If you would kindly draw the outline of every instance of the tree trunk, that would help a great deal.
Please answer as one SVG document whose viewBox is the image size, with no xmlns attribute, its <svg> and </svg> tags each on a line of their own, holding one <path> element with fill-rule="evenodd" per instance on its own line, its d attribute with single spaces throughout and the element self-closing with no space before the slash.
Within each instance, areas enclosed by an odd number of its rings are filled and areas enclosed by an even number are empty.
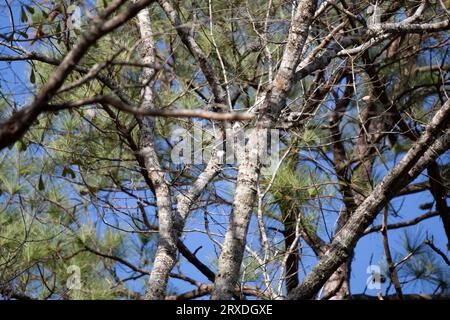
<svg viewBox="0 0 450 320">
<path fill-rule="evenodd" d="M 159 237 L 157 249 L 145 297 L 152 300 L 165 298 L 166 289 L 170 271 L 175 262 L 176 248 L 176 242 L 174 238 L 174 219 L 172 211 L 172 201 L 169 187 L 164 175 L 164 171 L 159 161 L 155 148 L 155 119 L 151 117 L 138 116 L 138 120 L 140 131 L 139 151 L 144 160 L 146 170 L 154 188 L 157 207 L 157 213 L 159 224 Z M 138 15 L 139 28 L 142 41 L 142 46 L 141 50 L 143 63 L 151 65 L 155 65 L 155 46 L 150 17 L 148 9 L 143 9 Z M 141 91 L 141 108 L 144 110 L 150 110 L 154 109 L 153 79 L 155 72 L 154 68 L 149 67 L 142 70 L 141 81 L 143 87 Z"/>
<path fill-rule="evenodd" d="M 442 107 L 436 114 L 421 137 L 398 164 L 390 171 L 352 215 L 349 220 L 333 240 L 330 247 L 313 270 L 307 275 L 301 285 L 294 290 L 289 296 L 290 299 L 311 299 L 328 279 L 350 255 L 358 239 L 363 235 L 364 231 L 373 221 L 383 206 L 389 201 L 396 191 L 404 187 L 412 181 L 440 155 L 450 148 L 450 130 L 447 130 L 450 116 L 450 99 Z"/>
<path fill-rule="evenodd" d="M 240 163 L 236 186 L 234 202 L 218 265 L 218 270 L 212 295 L 212 299 L 218 300 L 231 299 L 237 285 L 245 247 L 248 228 L 256 196 L 256 185 L 258 181 L 260 167 L 258 160 L 259 147 L 261 138 L 259 130 L 254 130 L 249 138 L 248 144 L 249 150 L 245 154 L 240 156 Z"/>
<path fill-rule="evenodd" d="M 164 170 L 160 164 L 155 148 L 155 139 L 154 134 L 155 126 L 154 117 L 138 117 L 140 129 L 140 152 L 143 157 L 148 174 L 154 188 L 158 212 L 159 228 L 159 241 L 145 298 L 149 300 L 164 299 L 170 273 L 176 261 L 177 249 L 177 244 L 184 228 L 185 222 L 189 215 L 193 203 L 200 195 L 206 186 L 216 175 L 220 171 L 222 153 L 214 152 L 207 166 L 185 194 L 180 194 L 177 198 L 177 209 L 173 211 L 171 193 L 164 175 Z M 139 26 L 143 47 L 143 63 L 155 65 L 155 47 L 149 11 L 144 9 L 138 15 Z M 154 109 L 154 95 L 152 87 L 155 69 L 145 68 L 142 75 L 142 83 L 146 85 L 142 90 L 142 103 L 141 108 L 148 110 Z"/>
<path fill-rule="evenodd" d="M 218 300 L 231 299 L 238 279 L 243 257 L 248 227 L 256 196 L 256 186 L 261 168 L 258 157 L 261 152 L 260 148 L 266 145 L 266 134 L 264 129 L 253 130 L 248 143 L 249 149 L 248 155 L 241 156 L 243 160 L 239 165 L 236 186 L 235 197 L 227 231 L 219 260 L 218 271 L 212 295 L 212 299 Z M 287 95 L 292 86 L 297 65 L 298 66 L 308 33 L 317 5 L 317 0 L 301 0 L 292 21 L 286 45 L 277 75 L 269 90 L 255 101 L 263 101 L 255 111 L 259 112 L 262 119 L 270 123 L 273 119 L 277 119 L 281 111 L 285 107 Z M 258 122 L 255 127 L 261 127 Z"/>
</svg>

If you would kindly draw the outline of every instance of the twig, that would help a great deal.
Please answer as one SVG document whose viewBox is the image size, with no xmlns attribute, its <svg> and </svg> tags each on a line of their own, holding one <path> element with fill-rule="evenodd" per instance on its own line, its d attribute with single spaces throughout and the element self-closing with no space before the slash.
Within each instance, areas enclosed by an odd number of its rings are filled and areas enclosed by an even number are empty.
<svg viewBox="0 0 450 320">
<path fill-rule="evenodd" d="M 433 242 L 428 239 L 423 242 L 426 244 L 434 251 L 442 257 L 446 264 L 450 266 L 450 261 L 446 255 L 438 248 L 433 244 Z"/>
<path fill-rule="evenodd" d="M 394 285 L 397 295 L 400 300 L 403 300 L 403 295 L 402 291 L 395 268 L 394 261 L 393 263 L 391 252 L 389 247 L 387 227 L 388 213 L 388 206 L 386 206 L 384 210 L 383 217 L 383 225 L 381 231 L 381 232 L 383 236 L 383 243 L 385 251 L 387 264 L 388 264 L 388 269 L 390 278 Z"/>
</svg>

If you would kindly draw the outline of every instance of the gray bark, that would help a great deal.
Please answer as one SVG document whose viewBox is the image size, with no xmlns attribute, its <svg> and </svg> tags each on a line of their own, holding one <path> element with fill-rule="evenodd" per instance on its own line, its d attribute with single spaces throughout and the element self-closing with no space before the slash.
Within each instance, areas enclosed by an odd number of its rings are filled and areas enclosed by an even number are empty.
<svg viewBox="0 0 450 320">
<path fill-rule="evenodd" d="M 165 178 L 163 169 L 159 161 L 155 148 L 155 119 L 151 117 L 143 117 L 139 116 L 138 120 L 140 131 L 139 151 L 144 160 L 146 170 L 154 188 L 155 193 L 159 226 L 159 240 L 146 294 L 146 299 L 164 299 L 170 271 L 175 261 L 174 257 L 176 254 L 176 242 L 173 235 L 174 229 L 174 218 L 172 212 L 172 204 L 169 186 Z M 142 42 L 142 62 L 153 66 L 155 62 L 155 45 L 149 12 L 147 9 L 141 11 L 138 15 L 139 28 Z M 155 72 L 154 68 L 145 68 L 142 73 L 141 77 L 141 81 L 144 86 L 141 91 L 141 104 L 140 108 L 144 110 L 150 110 L 154 109 L 154 95 L 152 87 L 152 82 Z"/>
<path fill-rule="evenodd" d="M 140 129 L 140 152 L 144 160 L 146 169 L 154 188 L 158 213 L 159 227 L 159 239 L 156 253 L 145 298 L 149 300 L 165 299 L 167 285 L 170 273 L 176 261 L 177 245 L 193 203 L 200 195 L 210 181 L 214 178 L 221 168 L 221 153 L 215 152 L 212 156 L 207 166 L 190 188 L 185 194 L 181 193 L 177 198 L 177 210 L 172 210 L 172 199 L 169 186 L 164 175 L 165 171 L 159 161 L 155 146 L 155 119 L 151 117 L 138 117 Z M 155 47 L 149 11 L 144 9 L 138 15 L 138 22 L 143 46 L 142 51 L 143 63 L 150 65 L 155 65 Z M 154 110 L 154 94 L 152 86 L 155 70 L 151 68 L 145 68 L 142 74 L 142 82 L 144 86 L 141 93 L 141 110 Z"/>
<path fill-rule="evenodd" d="M 258 181 L 261 165 L 258 160 L 259 148 L 265 145 L 265 136 L 264 131 L 254 130 L 248 141 L 249 150 L 239 165 L 233 207 L 219 260 L 217 276 L 211 297 L 215 300 L 231 299 L 233 293 L 238 282 L 239 274 L 243 258 L 248 227 L 256 196 L 256 185 Z M 279 70 L 275 78 L 273 85 L 266 93 L 260 96 L 264 99 L 256 111 L 262 114 L 261 121 L 277 118 L 280 112 L 285 106 L 287 94 L 291 88 L 294 80 L 295 71 L 300 61 L 301 55 L 308 35 L 308 31 L 317 6 L 317 0 L 303 0 L 299 4 L 294 15 Z"/>
<path fill-rule="evenodd" d="M 237 285 L 241 265 L 243 257 L 249 223 L 255 202 L 256 190 L 260 167 L 258 161 L 258 150 L 257 146 L 260 141 L 259 131 L 255 130 L 249 139 L 248 145 L 253 147 L 242 157 L 236 184 L 235 196 L 226 234 L 219 261 L 218 270 L 212 295 L 212 299 L 218 300 L 231 299 Z"/>
<path fill-rule="evenodd" d="M 328 279 L 349 256 L 358 239 L 363 235 L 365 230 L 373 221 L 383 206 L 394 196 L 396 191 L 404 187 L 413 180 L 440 155 L 450 148 L 450 132 L 447 128 L 450 120 L 450 101 L 447 101 L 437 113 L 427 126 L 425 131 L 419 139 L 400 162 L 391 170 L 357 209 L 331 243 L 330 247 L 313 270 L 307 275 L 301 285 L 291 292 L 288 299 L 311 299 Z"/>
<path fill-rule="evenodd" d="M 371 98 L 366 107 L 361 113 L 360 120 L 361 121 L 359 134 L 354 151 L 355 156 L 359 161 L 359 166 L 352 175 L 358 174 L 358 179 L 366 186 L 362 192 L 359 190 L 342 190 L 344 197 L 348 197 L 345 201 L 346 208 L 339 217 L 337 223 L 336 234 L 340 231 L 354 211 L 364 200 L 366 196 L 364 192 L 370 184 L 372 175 L 375 147 L 380 135 L 385 131 L 383 127 L 384 123 L 381 115 L 377 113 L 374 97 L 377 96 L 376 90 L 371 82 L 371 78 L 369 73 L 369 77 L 365 77 L 368 84 L 368 94 Z M 349 259 L 342 264 L 324 285 L 323 290 L 323 298 L 334 300 L 341 300 L 350 295 L 350 283 L 351 263 L 353 254 L 351 254 Z M 343 164 L 346 159 L 341 155 Z"/>
</svg>

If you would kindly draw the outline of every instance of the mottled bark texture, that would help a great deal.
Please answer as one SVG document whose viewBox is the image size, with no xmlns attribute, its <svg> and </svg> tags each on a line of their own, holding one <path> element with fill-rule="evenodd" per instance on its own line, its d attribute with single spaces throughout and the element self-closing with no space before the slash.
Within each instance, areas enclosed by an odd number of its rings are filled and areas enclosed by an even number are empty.
<svg viewBox="0 0 450 320">
<path fill-rule="evenodd" d="M 159 236 L 158 245 L 145 298 L 150 300 L 165 299 L 167 285 L 170 273 L 176 261 L 177 255 L 177 244 L 184 228 L 185 222 L 189 215 L 193 203 L 201 194 L 207 185 L 221 169 L 221 161 L 222 153 L 214 152 L 206 168 L 199 176 L 186 193 L 180 193 L 177 198 L 177 210 L 172 210 L 172 194 L 164 174 L 165 170 L 160 164 L 155 147 L 155 117 L 137 117 L 140 129 L 140 153 L 144 159 L 146 169 L 153 186 L 156 198 L 157 210 L 159 225 Z M 142 42 L 142 62 L 149 65 L 155 65 L 155 47 L 149 11 L 144 9 L 138 15 L 139 28 Z M 145 68 L 141 76 L 143 86 L 141 94 L 141 109 L 146 110 L 155 110 L 153 86 L 153 79 L 156 71 L 152 68 Z"/>
<path fill-rule="evenodd" d="M 258 143 L 260 143 L 260 132 L 255 130 L 249 138 L 249 150 L 242 155 L 239 160 L 241 162 L 236 184 L 235 196 L 226 234 L 219 261 L 218 270 L 212 295 L 212 299 L 230 299 L 237 285 L 241 265 L 243 257 L 249 223 L 255 200 L 256 192 L 256 185 L 258 181 L 260 167 L 258 156 Z"/>
<path fill-rule="evenodd" d="M 370 187 L 373 167 L 374 155 L 379 135 L 386 131 L 383 127 L 385 123 L 377 107 L 376 102 L 377 92 L 370 76 L 362 74 L 368 84 L 368 94 L 369 98 L 364 109 L 360 112 L 360 121 L 361 121 L 359 133 L 353 153 L 353 157 L 358 160 L 358 164 L 348 178 L 344 176 L 340 179 L 349 184 L 341 186 L 342 195 L 345 199 L 344 203 L 346 206 L 338 218 L 336 230 L 337 235 L 353 213 L 357 206 L 363 202 Z M 324 299 L 340 300 L 346 298 L 350 293 L 350 280 L 352 253 L 347 261 L 343 263 L 324 285 L 322 294 Z M 346 163 L 345 157 L 342 160 L 342 151 L 335 150 L 334 155 L 338 157 L 333 160 L 336 162 L 335 167 L 339 167 L 339 161 L 345 160 L 341 163 Z M 341 173 L 346 175 L 346 172 Z"/>
<path fill-rule="evenodd" d="M 360 129 L 352 157 L 358 161 L 357 166 L 350 172 L 345 166 L 341 168 L 342 164 L 346 163 L 345 150 L 340 139 L 339 125 L 340 119 L 338 115 L 345 110 L 341 104 L 350 103 L 348 98 L 353 92 L 353 84 L 348 83 L 343 98 L 336 105 L 336 110 L 330 124 L 334 142 L 333 149 L 333 160 L 336 174 L 341 181 L 340 190 L 344 200 L 345 208 L 340 215 L 337 222 L 336 235 L 345 224 L 354 211 L 364 200 L 371 189 L 373 164 L 378 149 L 378 145 L 387 134 L 397 125 L 404 134 L 409 137 L 414 136 L 410 129 L 396 108 L 389 99 L 384 81 L 378 73 L 373 61 L 369 57 L 368 53 L 364 52 L 362 56 L 365 62 L 365 71 L 362 75 L 365 80 L 368 90 L 364 108 L 360 114 Z M 324 285 L 321 297 L 328 299 L 343 299 L 350 294 L 350 278 L 352 253 L 348 260 L 343 263 Z"/>
<path fill-rule="evenodd" d="M 306 276 L 301 285 L 291 292 L 288 299 L 310 299 L 315 295 L 328 279 L 350 255 L 358 239 L 363 235 L 364 231 L 373 221 L 383 206 L 394 196 L 396 191 L 404 187 L 412 181 L 440 155 L 450 148 L 450 133 L 448 127 L 450 116 L 450 101 L 447 101 L 428 124 L 423 134 L 399 163 L 389 172 L 364 201 L 355 211 L 341 230 L 335 237 L 327 251 L 313 270 Z"/>
<path fill-rule="evenodd" d="M 144 160 L 146 170 L 154 188 L 157 207 L 157 213 L 159 224 L 159 240 L 146 294 L 146 299 L 164 299 L 170 271 L 175 262 L 176 248 L 176 241 L 174 241 L 174 217 L 172 213 L 172 203 L 170 191 L 168 184 L 164 175 L 164 171 L 159 161 L 155 146 L 155 119 L 151 117 L 138 117 L 138 120 L 140 132 L 139 151 Z M 138 20 L 141 39 L 141 52 L 143 64 L 155 65 L 155 47 L 149 11 L 145 9 L 138 14 Z M 154 103 L 154 95 L 152 86 L 155 73 L 154 68 L 144 68 L 141 77 L 141 82 L 143 86 L 141 93 L 141 104 L 140 108 L 144 110 L 151 110 L 155 108 Z"/>
<path fill-rule="evenodd" d="M 245 247 L 247 232 L 256 197 L 256 188 L 261 167 L 258 156 L 261 152 L 260 148 L 267 144 L 261 139 L 266 139 L 265 132 L 258 133 L 259 130 L 254 130 L 248 141 L 248 151 L 239 163 L 235 194 L 232 210 L 219 261 L 217 276 L 211 298 L 217 300 L 231 299 L 234 290 L 237 285 Z M 294 80 L 295 71 L 300 61 L 304 46 L 308 35 L 308 31 L 317 6 L 317 1 L 311 0 L 303 0 L 299 3 L 292 21 L 287 41 L 278 72 L 273 83 L 267 91 L 261 95 L 262 103 L 254 110 L 261 114 L 260 121 L 277 119 L 281 110 L 285 107 L 287 94 L 291 88 Z M 256 122 L 256 127 L 261 126 Z"/>
</svg>

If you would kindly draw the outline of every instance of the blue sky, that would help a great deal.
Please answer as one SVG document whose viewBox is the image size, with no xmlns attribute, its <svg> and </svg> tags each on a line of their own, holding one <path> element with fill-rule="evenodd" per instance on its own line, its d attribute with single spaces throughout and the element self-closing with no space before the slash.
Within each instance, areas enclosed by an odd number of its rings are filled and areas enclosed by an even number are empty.
<svg viewBox="0 0 450 320">
<path fill-rule="evenodd" d="M 362 238 L 355 249 L 355 255 L 352 265 L 351 287 L 353 293 L 359 293 L 365 290 L 366 281 L 369 276 L 365 271 L 370 264 L 384 264 L 384 251 L 380 233 L 373 233 Z M 30 97 L 31 86 L 29 82 L 29 74 L 26 64 L 22 62 L 15 62 L 11 63 L 0 62 L 0 75 L 1 91 L 11 93 L 20 106 L 26 103 Z M 447 240 L 439 217 L 435 217 L 422 222 L 416 226 L 390 231 L 389 238 L 392 250 L 394 254 L 402 249 L 402 241 L 405 229 L 412 234 L 417 234 L 424 238 L 426 231 L 429 237 L 434 239 L 434 243 L 441 249 L 445 249 Z M 389 223 L 393 223 L 412 219 L 426 212 L 418 208 L 420 204 L 433 201 L 429 191 L 420 193 L 396 199 L 392 202 L 393 207 L 400 211 L 398 217 L 389 216 Z M 197 255 L 205 264 L 212 263 L 217 257 L 218 249 L 212 243 L 206 235 L 198 232 L 191 232 L 186 235 L 185 242 L 192 251 L 202 246 Z M 201 281 L 207 282 L 206 278 L 196 269 L 186 262 L 182 264 L 181 269 L 185 274 Z M 10 29 L 10 24 L 7 11 L 1 5 L 0 10 L 0 34 Z M 187 224 L 186 229 L 193 229 L 202 224 L 204 214 L 196 212 Z M 404 289 L 405 293 L 429 292 L 434 289 L 430 285 L 407 286 Z M 170 283 L 179 293 L 195 288 L 183 281 L 171 279 Z M 311 252 L 305 255 L 303 262 L 306 270 L 311 270 L 316 261 Z M 225 225 L 226 221 L 222 215 L 221 209 L 229 212 L 229 208 L 218 207 L 210 213 L 217 216 L 218 222 Z M 15 19 L 19 20 L 19 3 L 14 1 Z M 250 235 L 256 234 L 255 222 L 253 218 L 250 230 Z M 6 50 L 1 45 L 0 54 L 11 54 L 11 50 Z M 415 181 L 422 181 L 428 178 L 423 174 Z M 367 290 L 367 294 L 376 294 L 379 290 Z M 449 154 L 442 156 L 447 163 L 450 159 Z M 381 224 L 381 217 L 377 217 L 375 224 Z M 336 216 L 329 216 L 332 224 L 335 220 Z M 217 226 L 212 229 L 218 231 L 223 227 Z M 382 288 L 383 294 L 387 284 L 383 283 Z M 251 235 L 248 240 L 251 244 Z M 394 292 L 392 287 L 390 293 Z"/>
</svg>

